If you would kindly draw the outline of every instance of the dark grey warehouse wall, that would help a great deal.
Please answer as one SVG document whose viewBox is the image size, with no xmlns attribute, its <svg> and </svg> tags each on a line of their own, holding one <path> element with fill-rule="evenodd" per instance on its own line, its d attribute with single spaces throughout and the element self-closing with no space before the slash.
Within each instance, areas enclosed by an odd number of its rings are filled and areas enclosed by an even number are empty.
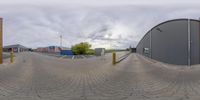
<svg viewBox="0 0 200 100">
<path fill-rule="evenodd" d="M 199 37 L 200 33 L 200 30 L 199 32 L 200 27 L 199 22 L 193 20 L 190 22 L 191 36 L 191 64 L 200 64 L 200 47 L 199 49 L 200 45 L 200 35 Z"/>
<path fill-rule="evenodd" d="M 172 64 L 184 65 L 188 65 L 189 63 L 194 64 L 199 64 L 200 62 L 200 53 L 199 45 L 200 47 L 199 41 L 200 43 L 199 34 L 200 34 L 199 29 L 200 28 L 198 20 L 192 20 L 188 21 L 188 19 L 177 19 L 175 20 L 171 20 L 160 24 L 151 29 L 142 39 L 138 44 L 137 47 L 137 52 L 142 55 L 146 56 L 159 61 Z M 144 53 L 144 48 L 149 48 L 149 53 Z M 190 42 L 187 40 L 191 40 Z"/>
<path fill-rule="evenodd" d="M 188 41 L 187 34 L 188 33 L 187 26 L 187 20 L 182 21 L 182 20 L 178 21 L 174 21 L 163 24 L 156 27 L 152 30 L 152 57 L 153 59 L 168 63 L 177 64 L 187 64 L 187 55 L 188 51 L 187 50 L 188 46 L 187 46 L 188 44 L 187 39 Z"/>
</svg>

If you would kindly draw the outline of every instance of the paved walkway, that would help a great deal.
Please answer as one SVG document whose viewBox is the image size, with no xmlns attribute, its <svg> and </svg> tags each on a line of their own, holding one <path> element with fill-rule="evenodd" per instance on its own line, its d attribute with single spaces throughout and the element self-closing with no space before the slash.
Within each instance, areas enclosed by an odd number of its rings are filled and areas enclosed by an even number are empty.
<svg viewBox="0 0 200 100">
<path fill-rule="evenodd" d="M 199 100 L 200 96 L 200 65 L 190 67 L 184 66 L 177 66 L 169 65 L 150 60 L 136 54 L 132 54 L 126 59 L 116 65 L 115 66 L 111 65 L 111 55 L 107 55 L 103 57 L 96 57 L 85 59 L 72 60 L 70 59 L 64 59 L 48 56 L 42 55 L 35 53 L 22 53 L 18 54 L 16 60 L 14 64 L 5 64 L 0 66 L 0 100 L 189 100 Z"/>
</svg>

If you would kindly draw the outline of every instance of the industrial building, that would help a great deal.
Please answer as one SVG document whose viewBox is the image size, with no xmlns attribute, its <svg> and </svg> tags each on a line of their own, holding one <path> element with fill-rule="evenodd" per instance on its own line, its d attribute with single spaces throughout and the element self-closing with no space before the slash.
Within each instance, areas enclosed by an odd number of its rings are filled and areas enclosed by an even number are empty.
<svg viewBox="0 0 200 100">
<path fill-rule="evenodd" d="M 13 52 L 17 53 L 26 51 L 30 51 L 30 48 L 28 48 L 24 46 L 19 44 L 14 44 L 16 45 L 12 45 L 4 46 L 3 48 L 3 52 L 11 52 L 12 49 L 13 51 Z"/>
<path fill-rule="evenodd" d="M 180 65 L 189 65 L 200 64 L 200 22 L 199 20 L 191 19 L 176 19 L 174 20 L 170 20 L 159 24 L 148 31 L 138 44 L 136 48 L 138 53 L 145 56 L 153 59 L 159 61 L 166 63 Z"/>
<path fill-rule="evenodd" d="M 49 53 L 55 53 L 60 52 L 60 50 L 61 48 L 57 46 L 51 46 L 47 47 Z"/>
<path fill-rule="evenodd" d="M 132 53 L 136 53 L 136 48 L 130 48 L 130 50 Z"/>
<path fill-rule="evenodd" d="M 95 48 L 95 54 L 96 56 L 100 56 L 105 55 L 105 48 Z"/>
<path fill-rule="evenodd" d="M 60 53 L 62 55 L 73 55 L 73 54 L 70 48 L 57 46 L 49 46 L 47 47 L 40 47 L 35 50 L 37 52 L 50 53 Z"/>
<path fill-rule="evenodd" d="M 66 55 L 71 56 L 69 55 L 74 55 L 74 54 L 71 49 L 72 48 L 62 47 L 60 51 L 60 55 Z"/>
<path fill-rule="evenodd" d="M 40 47 L 35 50 L 38 52 L 45 52 L 48 53 L 46 52 L 51 53 L 56 53 L 60 52 L 60 50 L 61 48 L 57 46 L 49 46 L 47 47 Z"/>
<path fill-rule="evenodd" d="M 74 55 L 74 54 L 71 49 L 67 49 L 69 50 L 62 50 L 60 51 L 60 55 Z"/>
</svg>

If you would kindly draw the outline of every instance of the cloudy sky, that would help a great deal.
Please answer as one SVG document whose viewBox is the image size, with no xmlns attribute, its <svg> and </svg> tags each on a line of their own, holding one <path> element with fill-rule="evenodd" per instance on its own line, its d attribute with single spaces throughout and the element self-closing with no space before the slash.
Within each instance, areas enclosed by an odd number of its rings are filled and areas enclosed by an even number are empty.
<svg viewBox="0 0 200 100">
<path fill-rule="evenodd" d="M 21 44 L 33 48 L 52 45 L 59 45 L 59 36 L 62 35 L 63 37 L 63 45 L 67 47 L 71 47 L 71 45 L 81 42 L 87 42 L 91 43 L 93 48 L 99 47 L 112 48 L 126 48 L 130 46 L 136 46 L 139 41 L 149 29 L 158 24 L 167 20 L 175 19 L 180 18 L 188 18 L 199 19 L 200 15 L 200 1 L 196 0 L 130 0 L 0 0 L 0 17 L 4 18 L 4 45 L 17 44 Z"/>
</svg>

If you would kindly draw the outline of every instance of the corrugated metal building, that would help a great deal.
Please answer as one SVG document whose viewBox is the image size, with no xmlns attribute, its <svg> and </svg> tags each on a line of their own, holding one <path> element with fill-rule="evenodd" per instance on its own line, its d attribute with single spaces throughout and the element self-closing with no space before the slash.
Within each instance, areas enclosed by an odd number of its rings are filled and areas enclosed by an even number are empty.
<svg viewBox="0 0 200 100">
<path fill-rule="evenodd" d="M 16 45 L 12 45 L 4 46 L 3 48 L 3 52 L 11 52 L 12 48 L 13 50 L 13 51 L 17 53 L 20 52 L 29 51 L 31 49 L 29 48 L 28 48 L 19 44 L 14 44 Z"/>
<path fill-rule="evenodd" d="M 199 20 L 189 19 L 176 19 L 174 20 L 170 20 L 157 25 L 158 26 L 153 27 L 150 31 L 148 31 L 138 44 L 136 50 L 137 48 L 137 53 L 138 53 L 147 57 L 163 62 L 171 64 L 184 65 L 189 65 L 200 64 L 200 22 Z"/>
</svg>

